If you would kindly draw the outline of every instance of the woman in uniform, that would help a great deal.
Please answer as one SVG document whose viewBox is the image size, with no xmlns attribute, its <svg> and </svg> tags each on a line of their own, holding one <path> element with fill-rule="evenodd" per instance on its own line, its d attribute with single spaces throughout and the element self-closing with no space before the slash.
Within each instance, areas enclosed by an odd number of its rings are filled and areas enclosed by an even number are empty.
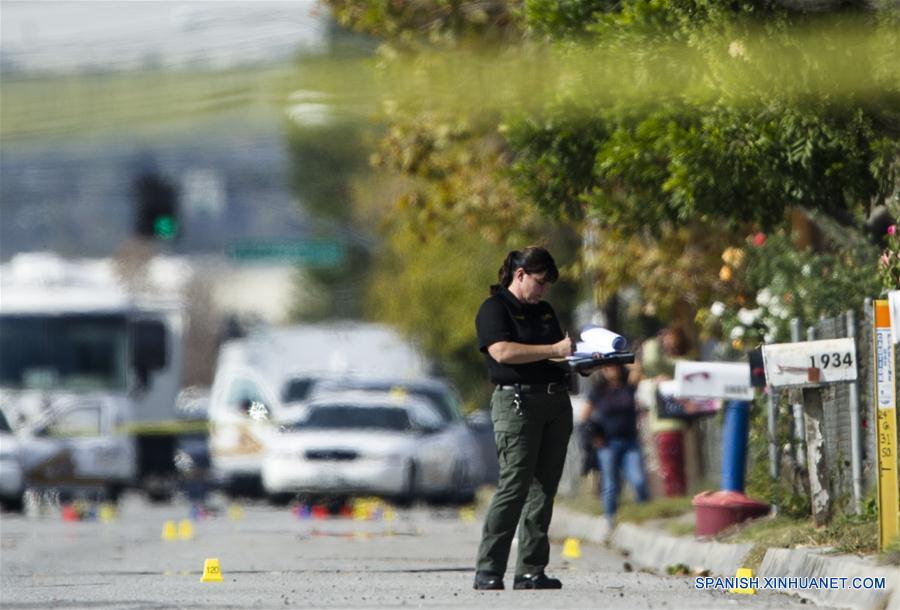
<svg viewBox="0 0 900 610">
<path fill-rule="evenodd" d="M 574 342 L 562 330 L 552 306 L 542 300 L 559 273 L 552 256 L 542 247 L 530 247 L 510 252 L 499 270 L 499 283 L 491 286 L 491 294 L 480 307 L 475 321 L 480 351 L 484 354 L 491 382 L 496 386 L 490 403 L 500 468 L 499 484 L 487 513 L 478 553 L 474 589 L 502 590 L 511 544 L 521 517 L 514 589 L 558 589 L 562 587 L 560 580 L 544 575 L 550 548 L 548 534 L 554 499 L 562 472 L 573 424 L 572 409 L 568 393 L 568 367 L 550 361 L 574 354 Z"/>
</svg>

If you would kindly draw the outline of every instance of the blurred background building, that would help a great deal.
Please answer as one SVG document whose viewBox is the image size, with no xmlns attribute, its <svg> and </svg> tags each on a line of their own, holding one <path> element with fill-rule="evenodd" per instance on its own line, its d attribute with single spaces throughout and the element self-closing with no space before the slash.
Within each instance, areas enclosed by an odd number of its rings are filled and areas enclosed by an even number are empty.
<svg viewBox="0 0 900 610">
<path fill-rule="evenodd" d="M 255 106 L 237 93 L 231 99 L 221 93 L 233 71 L 295 60 L 298 56 L 326 54 L 334 31 L 328 15 L 312 0 L 261 2 L 20 2 L 3 0 L 0 51 L 4 84 L 26 96 L 28 86 L 50 81 L 80 83 L 82 94 L 21 104 L 22 98 L 4 100 L 2 118 L 7 127 L 0 155 L 0 260 L 6 261 L 21 252 L 50 251 L 68 257 L 116 257 L 133 238 L 154 240 L 157 252 L 186 257 L 191 266 L 213 271 L 213 295 L 236 312 L 274 321 L 284 321 L 292 297 L 294 265 L 277 257 L 255 261 L 249 268 L 234 259 L 235 248 L 270 243 L 298 243 L 310 236 L 310 223 L 296 190 L 291 188 L 285 125 L 290 119 L 280 108 Z M 161 119 L 153 115 L 155 100 L 125 93 L 113 96 L 83 96 L 83 89 L 105 79 L 141 78 L 141 74 L 176 74 L 173 96 L 194 72 L 205 75 L 199 86 L 212 82 L 208 106 Z M 127 106 L 127 112 L 154 116 L 146 121 L 114 120 Z"/>
</svg>

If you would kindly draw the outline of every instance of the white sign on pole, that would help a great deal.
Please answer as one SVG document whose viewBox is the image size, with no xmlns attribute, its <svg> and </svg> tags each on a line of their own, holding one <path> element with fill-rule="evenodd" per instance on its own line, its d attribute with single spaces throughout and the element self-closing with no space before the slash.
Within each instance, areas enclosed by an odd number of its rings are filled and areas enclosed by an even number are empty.
<svg viewBox="0 0 900 610">
<path fill-rule="evenodd" d="M 896 344 L 900 343 L 900 290 L 893 290 L 888 293 L 888 299 L 890 315 L 890 329 L 893 343 Z"/>
<path fill-rule="evenodd" d="M 706 398 L 751 401 L 755 395 L 750 380 L 750 368 L 747 362 L 737 363 L 687 361 L 678 361 L 675 368 L 676 396 L 688 398 Z"/>
<path fill-rule="evenodd" d="M 832 383 L 852 381 L 857 379 L 857 367 L 855 343 L 852 338 L 835 339 L 781 344 L 763 345 L 762 350 L 767 381 L 768 385 L 775 388 L 793 386 L 812 387 Z"/>
</svg>

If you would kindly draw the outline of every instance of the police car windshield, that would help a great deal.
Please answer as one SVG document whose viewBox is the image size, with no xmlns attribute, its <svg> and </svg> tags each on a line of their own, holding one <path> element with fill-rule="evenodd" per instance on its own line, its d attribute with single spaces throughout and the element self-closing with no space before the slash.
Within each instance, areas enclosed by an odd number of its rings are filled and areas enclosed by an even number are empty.
<svg viewBox="0 0 900 610">
<path fill-rule="evenodd" d="M 316 386 L 313 394 L 347 390 L 357 390 L 383 392 L 402 392 L 413 397 L 425 399 L 437 412 L 445 423 L 457 422 L 462 418 L 459 409 L 457 399 L 452 391 L 443 389 L 439 386 L 421 385 L 414 383 L 394 383 L 389 381 L 367 380 L 331 380 L 321 382 Z"/>
<path fill-rule="evenodd" d="M 70 316 L 8 315 L 0 317 L 0 386 L 29 389 L 124 389 L 126 385 L 128 331 L 125 319 L 121 316 L 93 314 Z"/>
<path fill-rule="evenodd" d="M 412 428 L 407 410 L 401 408 L 372 406 L 362 407 L 351 405 L 325 405 L 312 408 L 306 419 L 293 425 L 292 429 L 373 429 L 393 431 L 407 431 Z"/>
<path fill-rule="evenodd" d="M 311 392 L 316 384 L 316 379 L 304 377 L 290 379 L 284 386 L 282 392 L 282 399 L 284 403 L 303 401 L 310 397 Z"/>
</svg>

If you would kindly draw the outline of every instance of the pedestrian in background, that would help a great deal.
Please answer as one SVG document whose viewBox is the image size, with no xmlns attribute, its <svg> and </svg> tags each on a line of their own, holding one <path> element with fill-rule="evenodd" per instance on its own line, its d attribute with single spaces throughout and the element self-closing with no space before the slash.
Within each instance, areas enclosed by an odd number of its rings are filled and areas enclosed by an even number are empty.
<svg viewBox="0 0 900 610">
<path fill-rule="evenodd" d="M 644 502 L 650 499 L 637 427 L 638 413 L 635 397 L 635 387 L 629 383 L 629 370 L 623 365 L 601 367 L 586 400 L 582 419 L 586 421 L 601 473 L 601 493 L 605 516 L 610 526 L 614 526 L 614 520 L 618 507 L 622 475 L 630 485 L 638 502 Z"/>
<path fill-rule="evenodd" d="M 550 548 L 548 534 L 554 499 L 562 472 L 573 424 L 572 409 L 568 393 L 568 368 L 549 360 L 574 354 L 574 342 L 562 329 L 552 307 L 542 299 L 560 274 L 549 251 L 539 246 L 508 253 L 499 271 L 499 283 L 491 286 L 491 295 L 481 306 L 476 317 L 476 328 L 480 350 L 485 358 L 491 382 L 496 385 L 490 403 L 500 470 L 498 487 L 486 515 L 478 553 L 474 589 L 501 590 L 512 541 L 521 517 L 514 589 L 560 589 L 561 581 L 545 574 Z"/>
<path fill-rule="evenodd" d="M 685 455 L 684 440 L 687 423 L 681 418 L 662 418 L 658 416 L 657 392 L 659 381 L 673 379 L 676 361 L 685 357 L 688 351 L 688 343 L 686 334 L 680 327 L 671 326 L 660 331 L 656 337 L 647 340 L 642 344 L 635 374 L 639 376 L 637 395 L 639 405 L 647 409 L 648 415 L 648 425 L 655 448 L 655 458 L 650 466 L 650 470 L 659 474 L 663 492 L 666 497 L 680 496 L 686 493 Z"/>
</svg>

